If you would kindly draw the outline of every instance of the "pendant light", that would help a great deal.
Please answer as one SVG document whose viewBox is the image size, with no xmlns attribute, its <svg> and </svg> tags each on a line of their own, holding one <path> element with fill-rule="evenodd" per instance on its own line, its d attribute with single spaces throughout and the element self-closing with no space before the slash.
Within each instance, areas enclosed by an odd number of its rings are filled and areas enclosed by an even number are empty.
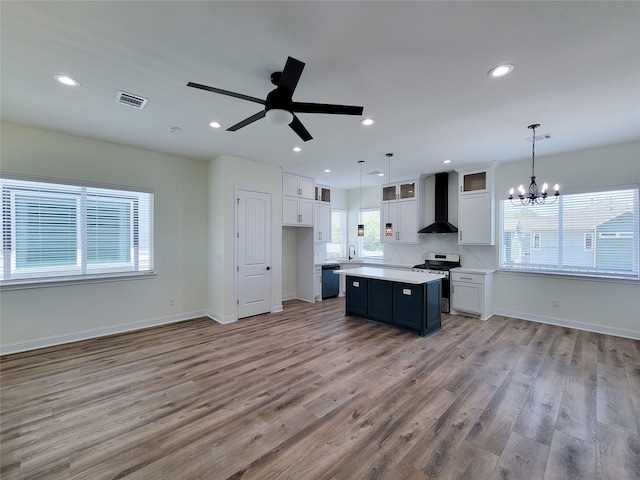
<svg viewBox="0 0 640 480">
<path fill-rule="evenodd" d="M 357 161 L 360 165 L 360 202 L 359 217 L 361 217 L 362 207 L 362 180 L 363 166 L 365 162 L 363 160 Z M 362 237 L 364 236 L 364 224 L 359 223 L 357 227 L 357 236 Z"/>
<path fill-rule="evenodd" d="M 554 187 L 555 192 L 551 201 L 547 203 L 548 190 L 547 183 L 544 183 L 541 190 L 539 191 L 536 181 L 535 170 L 535 142 L 536 140 L 535 129 L 541 126 L 538 124 L 533 124 L 526 127 L 533 131 L 532 146 L 532 159 L 531 182 L 527 193 L 522 184 L 518 188 L 518 197 L 522 206 L 536 205 L 534 204 L 542 205 L 546 203 L 550 204 L 555 202 L 559 195 L 559 185 L 556 183 Z M 514 189 L 511 187 L 508 197 L 512 204 L 516 205 L 518 204 L 513 202 Z"/>
<path fill-rule="evenodd" d="M 388 221 L 390 222 L 385 223 L 385 236 L 389 237 L 394 235 L 393 234 L 393 226 L 392 222 Z M 387 153 L 386 155 L 388 159 L 388 185 L 390 188 L 391 184 L 391 180 L 390 167 L 391 157 L 394 155 L 391 153 Z M 387 219 L 390 220 L 390 202 L 388 202 L 388 212 Z"/>
</svg>

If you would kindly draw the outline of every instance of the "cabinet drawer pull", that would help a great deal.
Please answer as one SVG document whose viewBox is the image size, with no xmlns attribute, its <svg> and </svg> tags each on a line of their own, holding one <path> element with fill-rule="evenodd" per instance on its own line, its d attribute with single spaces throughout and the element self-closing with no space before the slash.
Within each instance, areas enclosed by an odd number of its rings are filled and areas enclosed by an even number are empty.
<svg viewBox="0 0 640 480">
<path fill-rule="evenodd" d="M 352 284 L 354 287 L 359 287 L 359 282 L 355 281 L 353 281 Z"/>
<path fill-rule="evenodd" d="M 412 293 L 411 289 L 403 289 L 402 291 L 403 295 L 412 295 Z"/>
<path fill-rule="evenodd" d="M 460 279 L 463 280 L 468 280 L 472 281 L 474 279 L 471 277 L 465 277 L 461 276 Z"/>
</svg>

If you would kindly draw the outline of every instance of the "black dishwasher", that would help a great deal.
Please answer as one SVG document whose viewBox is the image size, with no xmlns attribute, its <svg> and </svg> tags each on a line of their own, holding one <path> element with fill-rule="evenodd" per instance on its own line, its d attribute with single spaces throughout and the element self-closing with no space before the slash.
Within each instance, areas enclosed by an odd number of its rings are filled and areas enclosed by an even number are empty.
<svg viewBox="0 0 640 480">
<path fill-rule="evenodd" d="M 334 271 L 340 269 L 340 265 L 322 265 L 322 299 L 337 297 L 339 293 L 340 276 L 334 273 Z"/>
</svg>

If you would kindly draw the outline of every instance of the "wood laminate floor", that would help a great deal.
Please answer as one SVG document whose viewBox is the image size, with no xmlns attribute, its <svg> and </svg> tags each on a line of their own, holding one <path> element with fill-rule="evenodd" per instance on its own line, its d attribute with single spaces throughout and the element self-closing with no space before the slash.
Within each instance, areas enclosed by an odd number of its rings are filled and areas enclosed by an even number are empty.
<svg viewBox="0 0 640 480">
<path fill-rule="evenodd" d="M 486 321 L 444 314 L 443 330 L 426 338 L 344 315 L 344 299 L 332 299 L 317 304 L 287 301 L 283 313 L 258 316 L 225 325 L 202 319 L 3 357 L 1 365 L 1 479 L 346 479 L 488 479 L 612 479 L 640 479 L 640 345 L 638 341 L 496 316 Z"/>
</svg>

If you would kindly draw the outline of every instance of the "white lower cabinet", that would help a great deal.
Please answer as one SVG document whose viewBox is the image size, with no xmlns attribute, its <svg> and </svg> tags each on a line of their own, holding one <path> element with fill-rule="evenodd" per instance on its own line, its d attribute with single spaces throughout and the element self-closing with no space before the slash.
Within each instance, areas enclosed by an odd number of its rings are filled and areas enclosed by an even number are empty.
<svg viewBox="0 0 640 480">
<path fill-rule="evenodd" d="M 494 270 L 488 269 L 475 269 L 455 268 L 450 271 L 451 297 L 451 313 L 467 314 L 478 317 L 482 320 L 486 320 L 493 315 L 493 274 Z"/>
</svg>

